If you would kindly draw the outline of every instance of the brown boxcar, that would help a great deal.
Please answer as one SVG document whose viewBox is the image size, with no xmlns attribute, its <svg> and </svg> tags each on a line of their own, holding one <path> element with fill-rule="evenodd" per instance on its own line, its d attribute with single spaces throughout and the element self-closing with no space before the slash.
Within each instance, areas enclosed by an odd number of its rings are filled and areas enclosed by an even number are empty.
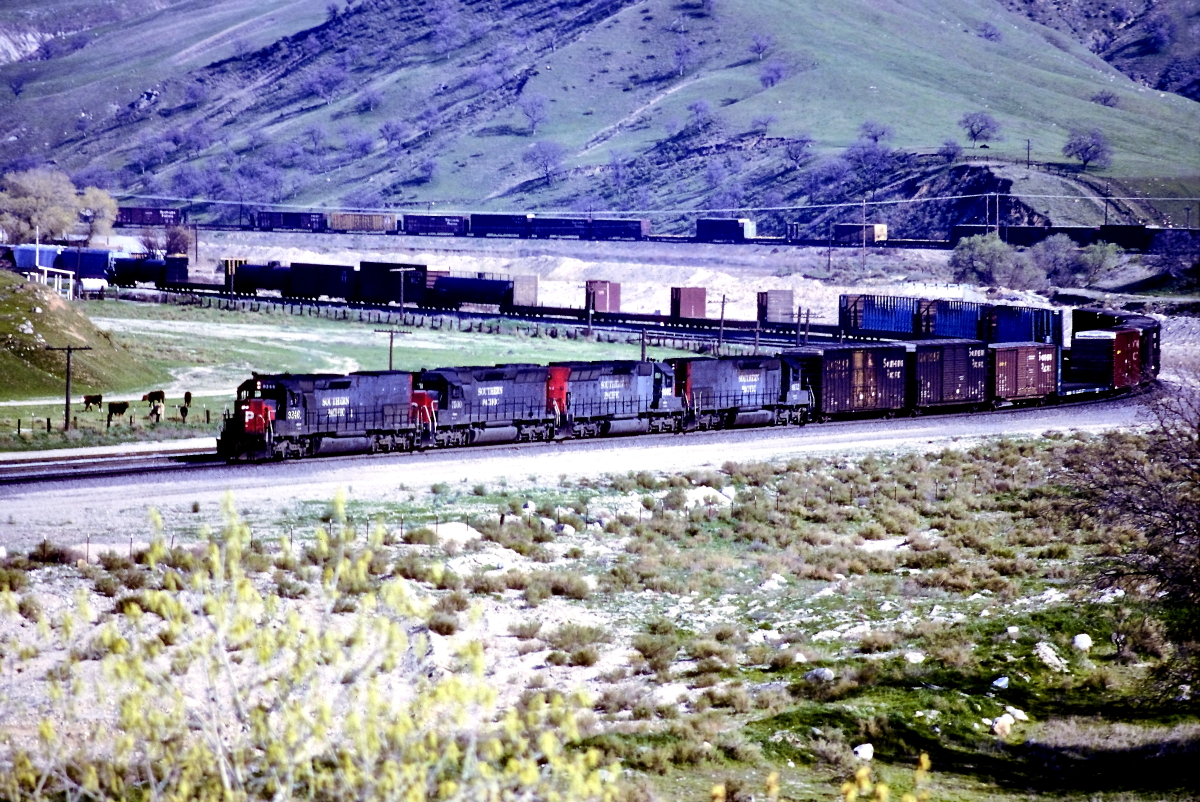
<svg viewBox="0 0 1200 802">
<path fill-rule="evenodd" d="M 941 405 L 978 404 L 987 401 L 988 373 L 987 346 L 980 341 L 967 339 L 917 341 L 909 347 L 913 349 L 909 356 L 911 361 L 909 397 L 912 405 L 918 408 Z"/>
<path fill-rule="evenodd" d="M 860 344 L 852 346 L 814 346 L 786 352 L 780 356 L 798 371 L 805 389 L 812 391 L 815 397 L 815 413 L 822 418 L 841 414 L 876 411 L 887 412 L 903 409 L 906 405 L 906 346 L 896 344 Z"/>
<path fill-rule="evenodd" d="M 468 233 L 468 218 L 460 215 L 424 215 L 404 214 L 403 219 L 403 230 L 406 235 L 440 235 L 463 236 Z"/>
<path fill-rule="evenodd" d="M 1104 329 L 1078 332 L 1074 337 L 1070 357 L 1071 379 L 1076 382 L 1103 385 L 1116 389 L 1128 388 L 1138 385 L 1141 379 L 1141 356 L 1139 332 L 1133 329 Z"/>
<path fill-rule="evenodd" d="M 333 212 L 328 215 L 328 227 L 331 231 L 340 232 L 393 233 L 397 230 L 397 220 L 395 214 Z"/>
<path fill-rule="evenodd" d="M 586 307 L 598 312 L 620 312 L 620 283 L 601 280 L 587 280 L 585 288 Z"/>
<path fill-rule="evenodd" d="M 794 292 L 790 290 L 770 290 L 758 293 L 758 314 L 757 318 L 760 323 L 794 323 L 796 319 L 796 307 L 794 301 Z"/>
<path fill-rule="evenodd" d="M 840 223 L 834 225 L 833 234 L 835 241 L 852 244 L 862 244 L 865 238 L 867 244 L 885 242 L 888 238 L 888 228 L 886 224 L 860 223 Z"/>
<path fill-rule="evenodd" d="M 671 317 L 675 319 L 685 318 L 690 319 L 706 319 L 706 288 L 674 287 L 671 290 Z"/>
<path fill-rule="evenodd" d="M 993 344 L 989 346 L 989 376 L 990 394 L 996 401 L 1029 400 L 1052 397 L 1057 393 L 1059 372 L 1058 347 L 1054 345 L 1031 342 Z"/>
</svg>

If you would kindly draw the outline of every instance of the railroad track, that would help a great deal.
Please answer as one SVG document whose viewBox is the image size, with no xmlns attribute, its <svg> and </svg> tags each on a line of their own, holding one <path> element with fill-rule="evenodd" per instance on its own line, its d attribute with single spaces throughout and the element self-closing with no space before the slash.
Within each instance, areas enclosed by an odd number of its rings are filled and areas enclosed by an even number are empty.
<svg viewBox="0 0 1200 802">
<path fill-rule="evenodd" d="M 150 452 L 101 455 L 93 454 L 73 455 L 66 451 L 50 456 L 42 456 L 26 459 L 17 458 L 0 461 L 0 485 L 13 485 L 78 478 L 86 478 L 193 469 L 223 464 L 212 449 L 185 448 Z"/>
</svg>

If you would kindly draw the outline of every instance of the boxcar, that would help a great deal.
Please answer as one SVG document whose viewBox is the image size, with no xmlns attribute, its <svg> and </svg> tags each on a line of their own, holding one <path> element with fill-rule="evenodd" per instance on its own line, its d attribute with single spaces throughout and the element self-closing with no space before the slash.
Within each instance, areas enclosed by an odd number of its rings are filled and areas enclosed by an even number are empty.
<svg viewBox="0 0 1200 802">
<path fill-rule="evenodd" d="M 798 320 L 793 290 L 768 290 L 759 292 L 757 296 L 757 319 L 759 323 L 794 323 Z"/>
<path fill-rule="evenodd" d="M 919 340 L 910 345 L 908 378 L 910 383 L 908 390 L 909 404 L 916 409 L 945 405 L 980 405 L 986 402 L 988 385 L 988 353 L 986 344 L 972 339 Z"/>
<path fill-rule="evenodd" d="M 397 226 L 397 220 L 396 215 L 388 213 L 361 213 L 336 212 L 328 214 L 328 230 L 339 233 L 395 233 Z"/>
<path fill-rule="evenodd" d="M 114 227 L 139 226 L 174 226 L 183 223 L 183 216 L 179 210 L 175 209 L 157 208 L 119 207 L 113 223 Z"/>
<path fill-rule="evenodd" d="M 424 298 L 425 273 L 427 269 L 426 265 L 372 262 L 360 262 L 357 280 L 357 292 L 356 299 L 365 303 L 384 304 L 393 303 L 418 303 Z"/>
<path fill-rule="evenodd" d="M 585 284 L 585 307 L 597 312 L 615 313 L 620 311 L 620 284 L 603 280 L 588 280 Z"/>
<path fill-rule="evenodd" d="M 420 302 L 423 306 L 445 309 L 458 309 L 464 304 L 474 304 L 506 308 L 512 306 L 513 290 L 513 279 L 494 278 L 484 274 L 474 277 L 445 274 L 437 274 L 430 272 L 424 299 Z"/>
<path fill-rule="evenodd" d="M 459 215 L 430 215 L 404 214 L 402 222 L 404 233 L 410 235 L 424 235 L 465 236 L 469 230 L 469 222 L 467 217 Z"/>
<path fill-rule="evenodd" d="M 532 216 L 529 226 L 530 236 L 534 238 L 573 238 L 584 239 L 588 237 L 589 229 L 589 220 L 581 218 L 561 218 Z"/>
<path fill-rule="evenodd" d="M 748 219 L 702 218 L 696 221 L 696 240 L 702 242 L 742 242 L 757 237 L 755 221 Z"/>
<path fill-rule="evenodd" d="M 785 352 L 780 357 L 786 362 L 790 362 L 814 397 L 814 413 L 822 419 L 837 415 L 872 412 L 892 413 L 906 406 L 906 367 L 907 351 L 905 345 L 887 344 L 858 344 L 860 345 L 812 346 Z"/>
<path fill-rule="evenodd" d="M 836 242 L 861 245 L 864 241 L 868 244 L 872 244 L 886 242 L 888 238 L 888 229 L 887 224 L 875 223 L 841 223 L 833 225 L 833 237 Z"/>
<path fill-rule="evenodd" d="M 472 236 L 479 237 L 497 236 L 527 238 L 530 234 L 530 225 L 533 215 L 525 214 L 471 214 L 470 231 Z"/>
<path fill-rule="evenodd" d="M 998 403 L 1050 399 L 1057 393 L 1059 374 L 1059 349 L 1056 345 L 1034 342 L 1016 342 L 1012 343 L 997 343 L 989 345 L 989 396 Z"/>
<path fill-rule="evenodd" d="M 320 232 L 326 230 L 326 217 L 324 213 L 312 212 L 285 212 L 261 211 L 257 213 L 256 222 L 257 228 L 268 231 L 278 229 Z"/>
<path fill-rule="evenodd" d="M 293 263 L 290 270 L 289 297 L 316 299 L 321 297 L 351 299 L 356 297 L 356 275 L 354 267 L 350 266 L 309 263 Z"/>
<path fill-rule="evenodd" d="M 590 238 L 598 240 L 642 240 L 651 235 L 651 222 L 646 219 L 594 219 L 590 221 L 589 234 Z"/>
<path fill-rule="evenodd" d="M 1099 385 L 1114 389 L 1124 389 L 1136 386 L 1141 382 L 1141 358 L 1139 332 L 1134 329 L 1104 329 L 1079 332 L 1074 336 L 1070 353 L 1070 379 L 1074 382 Z"/>
</svg>

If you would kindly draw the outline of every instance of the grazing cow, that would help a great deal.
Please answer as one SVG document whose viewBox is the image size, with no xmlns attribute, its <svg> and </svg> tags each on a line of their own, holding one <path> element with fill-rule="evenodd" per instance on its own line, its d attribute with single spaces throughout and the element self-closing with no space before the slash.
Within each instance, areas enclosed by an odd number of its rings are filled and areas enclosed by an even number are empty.
<svg viewBox="0 0 1200 802">
<path fill-rule="evenodd" d="M 110 425 L 114 417 L 120 418 L 128 412 L 129 406 L 129 402 L 109 402 L 107 409 L 107 424 Z"/>
<path fill-rule="evenodd" d="M 165 408 L 163 401 L 157 401 L 151 404 L 149 417 L 156 423 L 161 422 Z"/>
<path fill-rule="evenodd" d="M 165 392 L 161 390 L 156 390 L 144 395 L 141 400 L 148 403 L 152 406 L 157 403 L 165 403 Z"/>
<path fill-rule="evenodd" d="M 192 393 L 189 391 L 185 391 L 183 399 L 183 407 L 190 407 L 192 404 Z"/>
<path fill-rule="evenodd" d="M 100 393 L 93 395 L 83 395 L 83 401 L 85 405 L 85 411 L 91 411 L 94 404 L 98 411 L 101 407 L 103 402 L 103 397 Z"/>
</svg>

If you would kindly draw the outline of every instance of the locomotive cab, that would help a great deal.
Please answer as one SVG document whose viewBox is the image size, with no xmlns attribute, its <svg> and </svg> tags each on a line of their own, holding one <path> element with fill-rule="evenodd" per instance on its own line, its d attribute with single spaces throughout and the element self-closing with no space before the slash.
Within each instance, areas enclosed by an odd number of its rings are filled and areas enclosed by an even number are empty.
<svg viewBox="0 0 1200 802">
<path fill-rule="evenodd" d="M 289 415 L 289 393 L 287 388 L 270 378 L 256 376 L 239 386 L 233 413 L 227 413 L 218 446 L 218 453 L 230 460 L 238 457 L 261 458 L 271 455 L 277 430 L 277 419 L 282 423 L 290 418 L 299 418 L 297 414 Z"/>
</svg>

